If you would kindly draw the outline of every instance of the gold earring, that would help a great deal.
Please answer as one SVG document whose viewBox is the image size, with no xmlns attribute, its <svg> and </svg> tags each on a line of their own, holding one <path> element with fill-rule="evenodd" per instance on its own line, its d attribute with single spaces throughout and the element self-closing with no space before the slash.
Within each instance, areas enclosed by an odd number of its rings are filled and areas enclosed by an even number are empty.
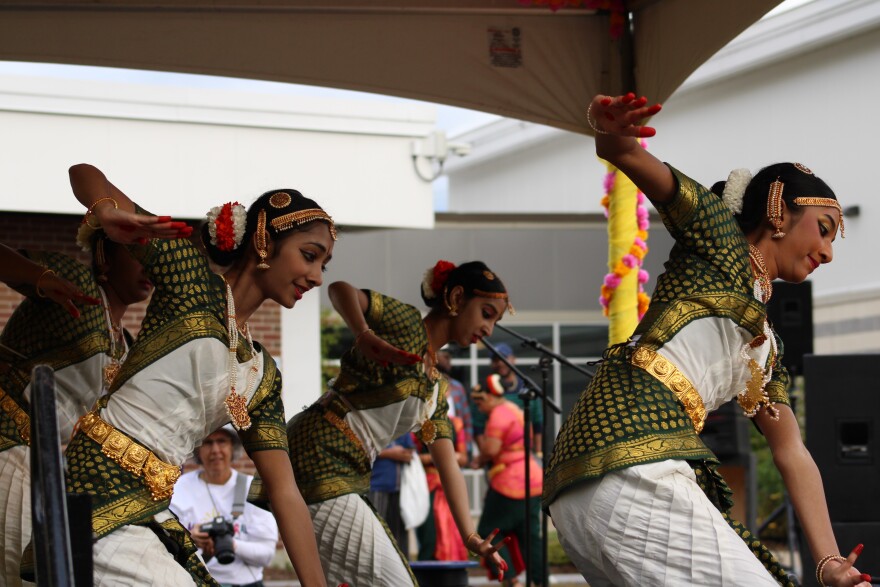
<svg viewBox="0 0 880 587">
<path fill-rule="evenodd" d="M 783 222 L 782 199 L 782 195 L 784 184 L 778 179 L 771 183 L 768 194 L 767 207 L 767 215 L 770 222 L 776 230 L 771 238 L 779 240 L 786 235 L 782 230 Z"/>
<path fill-rule="evenodd" d="M 454 317 L 458 315 L 457 310 L 457 305 L 453 303 L 451 305 L 447 298 L 444 295 L 444 304 L 450 316 Z"/>
<path fill-rule="evenodd" d="M 265 210 L 259 210 L 256 237 L 256 250 L 261 262 L 256 266 L 262 270 L 266 270 L 271 267 L 265 262 L 268 256 L 266 238 L 266 215 Z"/>
</svg>

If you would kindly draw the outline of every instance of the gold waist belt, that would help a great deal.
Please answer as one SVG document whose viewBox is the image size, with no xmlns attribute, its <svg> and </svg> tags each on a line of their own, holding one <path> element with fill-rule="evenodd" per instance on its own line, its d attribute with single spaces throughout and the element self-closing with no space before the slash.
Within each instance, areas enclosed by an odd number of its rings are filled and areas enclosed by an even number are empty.
<svg viewBox="0 0 880 587">
<path fill-rule="evenodd" d="M 14 422 L 22 439 L 28 444 L 30 444 L 30 422 L 28 413 L 21 408 L 14 399 L 10 396 L 2 389 L 0 389 L 0 409 L 8 415 Z"/>
<path fill-rule="evenodd" d="M 174 485 L 181 474 L 179 467 L 162 461 L 150 450 L 144 447 L 102 419 L 94 412 L 89 412 L 79 421 L 79 429 L 100 445 L 102 452 L 126 470 L 143 479 L 154 501 L 162 501 L 171 498 Z"/>
<path fill-rule="evenodd" d="M 631 364 L 647 372 L 673 391 L 685 409 L 693 424 L 695 430 L 698 434 L 702 431 L 706 417 L 706 411 L 701 397 L 687 377 L 670 361 L 653 351 L 643 347 L 637 346 L 629 359 Z"/>
</svg>

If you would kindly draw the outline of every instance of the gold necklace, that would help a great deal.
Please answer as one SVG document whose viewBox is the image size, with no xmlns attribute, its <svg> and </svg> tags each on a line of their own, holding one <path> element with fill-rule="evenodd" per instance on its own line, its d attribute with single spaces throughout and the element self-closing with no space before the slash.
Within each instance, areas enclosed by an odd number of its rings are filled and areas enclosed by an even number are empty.
<svg viewBox="0 0 880 587">
<path fill-rule="evenodd" d="M 754 244 L 749 244 L 749 257 L 755 276 L 755 283 L 760 289 L 760 298 L 762 302 L 766 304 L 770 299 L 772 295 L 772 282 L 769 277 L 765 260 L 761 251 Z"/>
<path fill-rule="evenodd" d="M 103 378 L 106 388 L 110 388 L 115 378 L 121 369 L 121 364 L 125 359 L 128 351 L 121 324 L 117 325 L 113 325 L 108 299 L 102 287 L 98 287 L 101 296 L 105 312 L 105 318 L 108 330 L 109 346 L 109 363 L 104 366 L 102 372 Z"/>
<path fill-rule="evenodd" d="M 225 401 L 226 410 L 234 427 L 238 430 L 247 430 L 251 425 L 251 420 L 247 410 L 247 397 L 252 387 L 256 385 L 256 380 L 259 369 L 260 359 L 255 349 L 247 322 L 245 326 L 245 335 L 252 358 L 252 363 L 247 376 L 244 394 L 237 393 L 237 382 L 238 372 L 237 351 L 239 336 L 234 300 L 231 288 L 226 282 L 227 298 L 227 329 L 229 340 L 228 368 L 229 380 L 229 391 Z"/>
<path fill-rule="evenodd" d="M 432 383 L 436 383 L 440 377 L 439 371 L 437 368 L 437 358 L 436 354 L 429 340 L 426 348 L 427 357 L 431 364 L 431 366 L 428 371 L 428 376 Z"/>
</svg>

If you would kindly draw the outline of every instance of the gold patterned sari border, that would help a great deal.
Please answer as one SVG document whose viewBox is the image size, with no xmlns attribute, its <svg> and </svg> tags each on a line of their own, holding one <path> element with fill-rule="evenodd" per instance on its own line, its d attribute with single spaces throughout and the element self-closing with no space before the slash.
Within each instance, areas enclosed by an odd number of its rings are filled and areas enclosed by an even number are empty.
<svg viewBox="0 0 880 587">
<path fill-rule="evenodd" d="M 21 438 L 26 444 L 30 445 L 30 422 L 28 413 L 18 405 L 14 398 L 7 394 L 4 389 L 0 388 L 0 408 L 14 423 Z"/>
</svg>

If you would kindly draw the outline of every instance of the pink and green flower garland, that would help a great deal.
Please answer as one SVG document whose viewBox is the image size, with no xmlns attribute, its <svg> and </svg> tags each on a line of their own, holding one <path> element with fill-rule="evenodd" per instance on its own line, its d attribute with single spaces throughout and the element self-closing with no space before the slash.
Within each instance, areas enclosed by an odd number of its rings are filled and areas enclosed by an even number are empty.
<svg viewBox="0 0 880 587">
<path fill-rule="evenodd" d="M 637 232 L 634 241 L 627 254 L 623 255 L 615 264 L 612 272 L 608 273 L 604 278 L 599 301 L 603 308 L 604 316 L 609 316 L 609 306 L 613 297 L 623 278 L 633 270 L 638 270 L 638 317 L 640 321 L 647 310 L 650 300 L 649 296 L 644 292 L 644 285 L 649 279 L 649 273 L 642 268 L 644 258 L 648 251 L 647 241 L 649 225 L 649 214 L 646 204 L 647 200 L 644 194 L 640 190 L 636 197 Z M 605 194 L 601 202 L 605 210 L 606 219 L 609 214 L 609 197 L 614 187 L 617 171 L 606 173 L 604 181 Z M 647 148 L 647 142 L 642 139 L 641 144 L 642 148 Z"/>
</svg>

